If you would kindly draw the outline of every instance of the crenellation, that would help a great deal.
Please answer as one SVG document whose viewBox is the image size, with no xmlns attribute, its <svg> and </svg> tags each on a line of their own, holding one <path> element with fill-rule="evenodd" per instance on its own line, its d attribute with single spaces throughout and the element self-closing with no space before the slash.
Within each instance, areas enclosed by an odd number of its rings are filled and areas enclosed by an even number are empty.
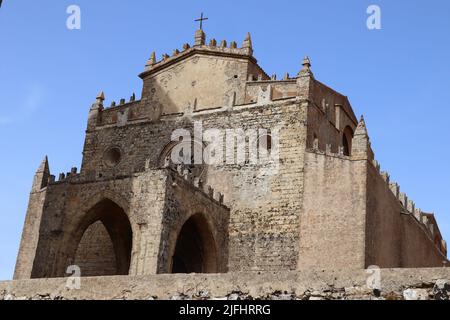
<svg viewBox="0 0 450 320">
<path fill-rule="evenodd" d="M 398 183 L 390 183 L 389 185 L 390 189 L 394 195 L 396 199 L 398 199 L 399 201 L 400 193 L 400 185 L 399 187 Z"/>
<path fill-rule="evenodd" d="M 149 70 L 151 68 L 157 63 L 156 58 L 156 52 L 152 52 L 151 56 L 150 57 L 147 61 L 145 66 L 145 70 Z"/>
<path fill-rule="evenodd" d="M 381 174 L 381 176 L 388 186 L 389 184 L 390 186 L 390 176 L 388 172 L 382 171 Z"/>
<path fill-rule="evenodd" d="M 305 150 L 309 153 L 312 153 L 332 158 L 336 158 L 344 160 L 351 160 L 351 156 L 344 155 L 339 153 L 333 153 L 331 149 L 330 148 L 330 152 L 327 153 L 325 149 L 325 151 L 318 149 L 314 149 L 314 145 L 313 148 L 308 148 Z M 330 146 L 331 148 L 331 145 Z"/>
<path fill-rule="evenodd" d="M 399 197 L 400 202 L 405 210 L 407 210 L 407 205 L 408 199 L 406 194 L 402 192 L 400 192 Z"/>
<path fill-rule="evenodd" d="M 372 164 L 375 168 L 380 175 L 381 173 L 381 167 L 378 161 L 374 159 L 372 160 Z"/>
<path fill-rule="evenodd" d="M 186 168 L 182 165 L 177 165 L 176 170 L 172 170 L 183 180 L 194 187 L 200 190 L 207 196 L 211 199 L 217 202 L 221 205 L 224 205 L 223 198 L 224 200 L 224 196 L 221 192 L 216 192 L 214 188 L 210 185 L 205 186 L 201 178 L 196 176 L 192 173 Z"/>
<path fill-rule="evenodd" d="M 416 220 L 420 222 L 421 220 L 422 212 L 420 208 L 415 208 L 414 212 L 414 216 Z"/>
<path fill-rule="evenodd" d="M 428 225 L 429 220 L 426 214 L 422 214 L 421 219 L 422 224 L 426 226 Z"/>
<path fill-rule="evenodd" d="M 407 204 L 407 211 L 412 214 L 416 213 L 415 212 L 415 203 L 410 199 L 408 199 Z"/>
</svg>

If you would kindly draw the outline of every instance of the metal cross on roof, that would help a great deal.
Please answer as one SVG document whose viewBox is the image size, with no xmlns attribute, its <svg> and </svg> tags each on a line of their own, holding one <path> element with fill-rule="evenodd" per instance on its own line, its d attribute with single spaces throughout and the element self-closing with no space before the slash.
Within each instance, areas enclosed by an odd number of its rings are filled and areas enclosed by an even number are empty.
<svg viewBox="0 0 450 320">
<path fill-rule="evenodd" d="M 195 20 L 196 22 L 200 22 L 200 30 L 202 30 L 203 25 L 203 21 L 208 20 L 208 18 L 204 18 L 203 15 L 203 13 L 201 13 L 201 17 L 200 18 Z"/>
</svg>

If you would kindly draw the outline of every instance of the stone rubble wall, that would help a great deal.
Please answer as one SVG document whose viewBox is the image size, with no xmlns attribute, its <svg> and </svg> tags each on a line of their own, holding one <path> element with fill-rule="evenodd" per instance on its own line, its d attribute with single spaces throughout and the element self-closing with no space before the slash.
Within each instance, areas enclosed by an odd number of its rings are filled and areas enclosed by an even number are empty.
<svg viewBox="0 0 450 320">
<path fill-rule="evenodd" d="M 67 288 L 67 284 L 74 284 L 73 279 L 63 278 L 8 281 L 0 282 L 0 300 L 60 300 L 64 299 L 77 300 L 93 299 L 108 300 L 116 299 L 121 300 L 154 300 L 167 299 L 178 300 L 182 299 L 205 300 L 332 300 L 338 299 L 355 300 L 448 300 L 450 295 L 450 268 L 424 268 L 422 269 L 380 269 L 381 283 L 380 289 L 370 289 L 367 284 L 375 270 L 338 270 L 334 271 L 320 270 L 312 270 L 285 272 L 250 272 L 203 275 L 198 274 L 184 275 L 125 276 L 82 278 L 79 290 Z"/>
</svg>

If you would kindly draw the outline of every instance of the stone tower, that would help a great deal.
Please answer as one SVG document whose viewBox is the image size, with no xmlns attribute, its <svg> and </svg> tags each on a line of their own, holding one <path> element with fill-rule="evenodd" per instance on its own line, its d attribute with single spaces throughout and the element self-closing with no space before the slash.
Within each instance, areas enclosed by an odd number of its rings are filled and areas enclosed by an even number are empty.
<svg viewBox="0 0 450 320">
<path fill-rule="evenodd" d="M 250 33 L 239 48 L 236 42 L 210 40 L 207 45 L 204 30 L 197 30 L 194 45 L 187 44 L 158 60 L 155 53 L 151 54 L 142 73 L 143 87 L 140 101 L 133 94 L 127 103 L 124 99 L 106 108 L 104 92 L 99 93 L 89 111 L 81 170 L 74 169 L 55 178 L 50 172 L 47 157 L 43 161 L 34 178 L 15 274 L 15 279 L 62 277 L 70 264 L 79 266 L 84 277 L 121 274 L 142 275 L 165 273 L 221 273 L 234 271 L 291 270 L 306 268 L 364 268 L 370 265 L 385 267 L 416 267 L 441 266 L 446 259 L 446 246 L 433 215 L 422 212 L 380 168 L 374 157 L 364 118 L 358 121 L 347 98 L 315 79 L 309 58 L 305 57 L 297 77 L 268 76 L 255 60 Z"/>
</svg>

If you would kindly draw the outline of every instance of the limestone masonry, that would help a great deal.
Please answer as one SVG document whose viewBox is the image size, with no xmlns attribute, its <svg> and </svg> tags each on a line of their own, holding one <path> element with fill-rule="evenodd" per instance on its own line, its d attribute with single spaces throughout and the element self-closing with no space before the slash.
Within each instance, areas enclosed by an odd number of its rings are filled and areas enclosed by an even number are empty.
<svg viewBox="0 0 450 320">
<path fill-rule="evenodd" d="M 197 30 L 193 46 L 186 44 L 170 56 L 165 54 L 159 62 L 153 53 L 141 74 L 143 87 L 140 101 L 133 94 L 127 103 L 124 99 L 106 108 L 104 94 L 100 93 L 89 112 L 81 170 L 74 169 L 55 178 L 45 157 L 34 178 L 14 278 L 25 279 L 66 277 L 69 266 L 79 266 L 83 277 L 130 275 L 130 281 L 158 274 L 183 273 L 246 273 L 242 277 L 270 272 L 286 273 L 283 288 L 296 277 L 297 270 L 320 269 L 334 270 L 347 269 L 362 270 L 373 265 L 383 268 L 443 267 L 447 262 L 447 248 L 433 214 L 421 211 L 380 166 L 374 156 L 364 119 L 357 120 L 348 98 L 316 80 L 311 70 L 311 62 L 306 56 L 298 76 L 291 77 L 287 74 L 280 80 L 266 74 L 254 57 L 249 33 L 240 47 L 234 42 L 210 40 L 206 45 L 205 32 Z M 233 132 L 231 152 L 227 142 L 225 156 L 216 163 L 176 163 L 174 154 L 184 159 L 198 156 L 206 149 L 213 158 L 221 154 L 222 148 L 211 150 L 211 140 L 203 139 L 202 131 Z M 201 139 L 189 141 L 191 150 L 178 149 L 185 139 L 173 140 L 173 133 L 178 130 Z M 252 144 L 265 148 L 269 161 L 260 161 L 263 157 L 249 151 Z M 237 140 L 245 143 L 244 159 L 236 160 L 239 147 Z M 166 275 L 160 286 L 172 283 Z M 259 132 L 256 140 L 249 132 Z M 225 284 L 227 275 L 220 279 Z M 117 277 L 119 282 L 128 277 Z"/>
</svg>

